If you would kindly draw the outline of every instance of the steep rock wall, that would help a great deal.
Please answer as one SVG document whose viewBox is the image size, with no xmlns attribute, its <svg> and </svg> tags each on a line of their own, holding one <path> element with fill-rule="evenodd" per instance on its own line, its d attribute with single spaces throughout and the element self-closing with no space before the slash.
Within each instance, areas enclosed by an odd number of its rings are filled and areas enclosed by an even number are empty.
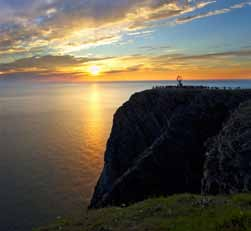
<svg viewBox="0 0 251 231">
<path fill-rule="evenodd" d="M 202 190 L 203 194 L 228 194 L 244 192 L 251 192 L 251 101 L 249 101 L 244 103 L 233 113 L 228 121 L 224 125 L 223 130 L 214 138 L 213 138 L 208 146 L 208 152 L 206 153 L 206 157 Z"/>
<path fill-rule="evenodd" d="M 223 122 L 227 120 L 234 109 L 242 102 L 251 97 L 251 92 L 247 90 L 216 90 L 201 88 L 163 88 L 148 90 L 134 95 L 115 113 L 113 126 L 111 134 L 107 144 L 107 149 L 105 153 L 105 165 L 95 190 L 90 207 L 103 207 L 109 205 L 118 205 L 122 203 L 129 203 L 141 200 L 151 196 L 188 192 L 198 193 L 201 189 L 201 180 L 203 176 L 203 168 L 205 157 L 206 148 L 204 144 L 209 138 L 218 134 L 222 127 Z"/>
</svg>

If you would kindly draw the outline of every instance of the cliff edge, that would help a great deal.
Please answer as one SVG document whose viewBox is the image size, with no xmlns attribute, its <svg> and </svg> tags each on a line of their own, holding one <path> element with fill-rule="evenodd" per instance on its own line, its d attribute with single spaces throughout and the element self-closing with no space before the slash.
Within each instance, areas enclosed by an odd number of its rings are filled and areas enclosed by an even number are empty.
<svg viewBox="0 0 251 231">
<path fill-rule="evenodd" d="M 240 104 L 251 99 L 251 90 L 229 90 L 198 88 L 194 87 L 188 88 L 175 88 L 167 87 L 148 90 L 134 94 L 114 115 L 113 127 L 107 145 L 104 168 L 96 187 L 90 206 L 92 208 L 96 208 L 114 205 L 129 204 L 133 202 L 140 201 L 153 196 L 168 195 L 179 193 L 210 193 L 211 184 L 207 180 L 218 182 L 213 171 L 207 170 L 217 162 L 217 166 L 221 169 L 217 161 L 209 161 L 209 157 L 214 160 L 220 158 L 220 154 L 215 154 L 214 147 L 218 145 L 216 136 L 223 137 L 226 133 L 220 134 L 229 120 L 233 120 L 233 112 L 237 110 Z M 245 129 L 250 129 L 249 125 L 244 125 Z M 243 113 L 242 109 L 239 113 Z"/>
</svg>

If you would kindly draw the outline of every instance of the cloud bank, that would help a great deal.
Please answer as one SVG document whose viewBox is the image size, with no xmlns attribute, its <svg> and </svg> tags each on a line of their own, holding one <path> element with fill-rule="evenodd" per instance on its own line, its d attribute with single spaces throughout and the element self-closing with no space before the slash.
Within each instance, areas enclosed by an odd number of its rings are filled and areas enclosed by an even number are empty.
<svg viewBox="0 0 251 231">
<path fill-rule="evenodd" d="M 181 61 L 185 67 L 198 60 L 210 59 L 211 64 L 213 58 L 225 58 L 250 57 L 250 51 L 238 51 L 197 55 L 176 54 L 165 56 L 143 56 L 102 57 L 97 54 L 91 57 L 87 55 L 88 52 L 81 54 L 82 58 L 74 57 L 74 53 L 96 47 L 119 43 L 128 43 L 126 36 L 136 37 L 153 34 L 155 28 L 165 25 L 175 25 L 182 24 L 207 17 L 228 13 L 237 9 L 251 6 L 250 1 L 244 1 L 217 9 L 210 8 L 221 0 L 105 0 L 10 0 L 0 0 L 0 75 L 4 75 L 16 73 L 33 73 L 47 74 L 70 73 L 76 74 L 86 72 L 86 67 L 97 63 L 103 67 L 104 73 L 116 73 L 126 71 L 134 71 L 152 69 L 163 70 L 181 66 Z M 125 62 L 122 69 L 122 62 Z"/>
</svg>

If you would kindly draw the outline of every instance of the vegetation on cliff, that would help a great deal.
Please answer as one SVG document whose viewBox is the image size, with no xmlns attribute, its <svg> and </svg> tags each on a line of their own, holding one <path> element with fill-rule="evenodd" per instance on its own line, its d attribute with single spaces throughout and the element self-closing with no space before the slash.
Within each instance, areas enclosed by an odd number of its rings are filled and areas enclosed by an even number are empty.
<svg viewBox="0 0 251 231">
<path fill-rule="evenodd" d="M 149 199 L 127 207 L 114 207 L 96 210 L 91 210 L 82 220 L 76 221 L 59 220 L 56 224 L 43 228 L 33 230 L 35 231 L 116 231 L 203 231 L 251 231 L 251 194 L 240 194 L 232 196 L 212 196 L 206 197 L 187 194 L 182 195 L 176 195 L 165 198 L 161 198 Z"/>
</svg>

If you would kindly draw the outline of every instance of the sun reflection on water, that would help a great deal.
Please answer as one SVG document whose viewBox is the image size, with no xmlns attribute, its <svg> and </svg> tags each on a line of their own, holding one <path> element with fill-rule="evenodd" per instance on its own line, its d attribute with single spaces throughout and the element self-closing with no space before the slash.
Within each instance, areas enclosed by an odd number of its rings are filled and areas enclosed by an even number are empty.
<svg viewBox="0 0 251 231">
<path fill-rule="evenodd" d="M 107 131 L 110 129 L 107 129 L 106 124 L 104 121 L 104 117 L 106 116 L 106 112 L 103 107 L 104 101 L 103 103 L 102 96 L 104 93 L 99 85 L 95 84 L 92 84 L 89 89 L 87 94 L 88 96 L 87 101 L 87 105 L 85 105 L 85 115 L 88 119 L 88 124 L 84 124 L 84 129 L 85 129 L 84 133 L 87 137 L 84 138 L 89 141 L 88 142 L 88 150 L 91 150 L 91 156 L 89 156 L 88 160 L 90 164 L 91 165 L 92 165 L 96 168 L 97 163 L 98 159 L 100 162 L 100 157 L 103 153 L 105 144 L 105 140 L 104 137 L 108 136 Z"/>
</svg>

